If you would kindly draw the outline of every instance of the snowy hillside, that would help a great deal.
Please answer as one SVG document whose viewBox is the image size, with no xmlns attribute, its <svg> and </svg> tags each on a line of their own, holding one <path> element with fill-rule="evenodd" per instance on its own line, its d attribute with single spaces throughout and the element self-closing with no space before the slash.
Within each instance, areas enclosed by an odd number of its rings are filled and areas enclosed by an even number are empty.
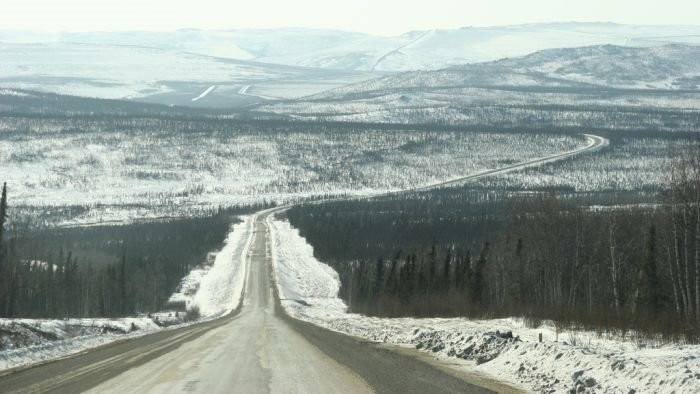
<svg viewBox="0 0 700 394">
<path fill-rule="evenodd" d="M 667 43 L 700 43 L 700 26 L 641 26 L 604 23 L 550 23 L 492 27 L 465 27 L 460 29 L 416 31 L 392 37 L 385 37 L 345 31 L 292 28 L 282 29 L 209 31 L 186 29 L 170 32 L 50 33 L 32 33 L 0 32 L 0 42 L 49 42 L 133 45 L 188 52 L 240 60 L 254 60 L 263 62 L 298 66 L 353 70 L 366 70 L 401 71 L 421 69 L 438 69 L 453 65 L 496 60 L 506 57 L 522 56 L 542 49 L 609 44 L 631 46 L 656 46 Z"/>
<path fill-rule="evenodd" d="M 516 73 L 531 74 L 540 73 L 546 77 L 602 86 L 624 88 L 685 89 L 700 89 L 700 46 L 670 44 L 658 47 L 642 48 L 632 48 L 608 45 L 565 49 L 555 49 L 542 51 L 517 59 L 506 59 L 495 64 L 507 68 Z M 471 71 L 467 66 L 464 71 Z"/>
<path fill-rule="evenodd" d="M 66 119 L 62 116 L 44 116 L 42 124 L 37 124 L 34 116 L 0 117 L 0 160 L 4 163 L 2 172 L 16 204 L 35 206 L 81 205 L 102 208 L 82 212 L 80 222 L 100 222 L 130 218 L 189 215 L 223 206 L 274 201 L 278 202 L 315 196 L 343 194 L 363 195 L 424 185 L 499 166 L 502 161 L 531 159 L 581 147 L 582 138 L 534 134 L 465 133 L 441 130 L 429 131 L 337 125 L 333 130 L 321 125 L 238 121 L 222 117 L 182 120 L 176 111 L 169 117 L 157 107 L 142 105 L 138 111 L 111 102 L 50 96 L 34 98 L 34 93 L 0 89 L 0 112 L 4 113 L 38 107 L 53 108 L 51 100 L 75 102 L 66 112 L 91 111 L 105 115 Z M 102 105 L 118 108 L 135 118 L 126 125 L 111 112 L 99 112 Z"/>
<path fill-rule="evenodd" d="M 0 86 L 5 87 L 100 98 L 134 99 L 165 104 L 206 106 L 213 107 L 231 107 L 254 103 L 262 98 L 277 97 L 291 98 L 315 93 L 352 82 L 368 79 L 375 75 L 265 64 L 204 56 L 167 49 L 157 49 L 133 46 L 50 43 L 35 44 L 0 44 Z"/>
<path fill-rule="evenodd" d="M 261 104 L 259 110 L 298 117 L 339 121 L 395 123 L 430 123 L 464 125 L 497 125 L 505 127 L 531 125 L 534 119 L 559 127 L 677 130 L 696 130 L 697 121 L 693 114 L 700 108 L 700 46 L 672 44 L 657 47 L 635 48 L 608 45 L 544 50 L 524 57 L 450 67 L 442 70 L 405 72 L 338 88 L 301 99 Z M 676 117 L 672 123 L 662 117 L 649 115 L 663 108 L 668 111 L 667 118 Z M 620 109 L 615 116 L 626 118 L 614 120 L 609 116 L 610 108 Z M 592 111 L 579 111 L 583 107 Z"/>
<path fill-rule="evenodd" d="M 518 58 L 457 66 L 436 71 L 408 72 L 356 84 L 317 95 L 311 98 L 336 98 L 349 95 L 359 96 L 372 93 L 394 91 L 419 91 L 463 87 L 568 87 L 587 88 L 604 87 L 609 88 L 686 89 L 700 89 L 700 46 L 674 44 L 648 48 L 631 48 L 609 45 L 545 50 Z"/>
</svg>

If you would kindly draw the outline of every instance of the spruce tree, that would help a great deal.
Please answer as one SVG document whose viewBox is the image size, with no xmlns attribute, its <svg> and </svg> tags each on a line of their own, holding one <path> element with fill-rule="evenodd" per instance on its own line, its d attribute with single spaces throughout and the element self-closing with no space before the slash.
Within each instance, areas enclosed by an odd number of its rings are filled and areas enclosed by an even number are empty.
<svg viewBox="0 0 700 394">
<path fill-rule="evenodd" d="M 385 268 L 385 261 L 380 257 L 377 261 L 376 270 L 376 274 L 373 292 L 374 301 L 379 301 L 381 297 L 384 284 Z"/>
<path fill-rule="evenodd" d="M 425 291 L 427 295 L 431 294 L 434 289 L 434 285 L 436 277 L 437 255 L 436 244 L 434 240 L 429 254 L 428 265 L 428 272 L 427 283 L 425 286 Z"/>
<path fill-rule="evenodd" d="M 452 254 L 452 247 L 449 247 L 447 250 L 446 256 L 444 261 L 442 275 L 443 275 L 442 282 L 442 288 L 444 292 L 449 292 L 450 288 L 450 279 L 452 260 L 453 259 Z"/>
<path fill-rule="evenodd" d="M 640 303 L 648 312 L 655 313 L 660 309 L 660 283 L 657 266 L 656 245 L 656 229 L 654 225 L 650 225 L 647 241 L 646 254 L 641 271 L 639 287 L 640 295 Z"/>
<path fill-rule="evenodd" d="M 119 296 L 120 300 L 119 301 L 120 311 L 119 311 L 121 315 L 126 315 L 128 310 L 127 302 L 126 281 L 126 256 L 123 252 L 122 259 L 120 268 L 119 281 Z"/>
<path fill-rule="evenodd" d="M 523 238 L 518 238 L 515 255 L 516 255 L 517 265 L 517 290 L 516 294 L 517 298 L 517 304 L 520 305 L 525 300 L 524 269 L 523 253 L 524 249 Z"/>
<path fill-rule="evenodd" d="M 484 278 L 483 271 L 485 267 L 487 261 L 487 257 L 489 249 L 489 243 L 485 242 L 482 248 L 479 258 L 476 262 L 472 268 L 471 285 L 470 289 L 471 291 L 471 299 L 473 303 L 478 307 L 481 303 L 482 299 L 482 295 L 484 284 Z"/>
<path fill-rule="evenodd" d="M 5 220 L 7 216 L 7 196 L 6 183 L 3 184 L 2 193 L 0 199 L 0 316 L 4 316 L 7 309 L 7 289 L 9 284 L 7 281 L 9 274 L 5 260 L 4 235 L 4 230 Z"/>
<path fill-rule="evenodd" d="M 3 250 L 3 246 L 4 226 L 7 215 L 7 184 L 3 183 L 2 193 L 0 199 L 0 263 L 2 262 Z"/>
<path fill-rule="evenodd" d="M 398 260 L 400 257 L 400 251 L 394 259 L 393 258 L 390 264 L 390 270 L 387 278 L 387 282 L 385 288 L 387 293 L 392 296 L 396 296 L 396 284 L 398 264 Z"/>
</svg>

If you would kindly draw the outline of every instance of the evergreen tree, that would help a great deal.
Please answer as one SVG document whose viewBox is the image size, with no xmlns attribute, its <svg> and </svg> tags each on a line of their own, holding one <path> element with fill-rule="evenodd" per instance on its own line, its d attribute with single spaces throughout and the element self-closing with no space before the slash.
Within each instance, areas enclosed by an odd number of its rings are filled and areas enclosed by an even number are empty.
<svg viewBox="0 0 700 394">
<path fill-rule="evenodd" d="M 453 259 L 452 252 L 452 245 L 447 250 L 446 255 L 443 266 L 442 277 L 442 288 L 444 292 L 448 292 L 450 289 L 450 279 L 452 260 Z"/>
<path fill-rule="evenodd" d="M 120 267 L 119 280 L 119 303 L 120 307 L 119 312 L 120 314 L 124 315 L 128 313 L 127 295 L 126 284 L 126 256 L 124 251 L 122 258 Z"/>
<path fill-rule="evenodd" d="M 472 302 L 478 306 L 481 304 L 484 285 L 484 276 L 483 272 L 486 264 L 489 247 L 489 243 L 485 242 L 482 248 L 479 258 L 473 266 L 472 268 L 471 283 L 470 289 Z"/>
<path fill-rule="evenodd" d="M 517 278 L 516 305 L 522 304 L 525 299 L 524 288 L 525 290 L 524 279 L 524 263 L 523 258 L 524 248 L 523 239 L 518 237 L 515 254 L 517 263 Z"/>
<path fill-rule="evenodd" d="M 656 229 L 654 225 L 650 225 L 647 241 L 646 255 L 642 266 L 640 270 L 639 281 L 639 306 L 651 313 L 655 313 L 659 310 L 661 305 L 660 294 L 660 282 L 657 267 L 656 242 Z"/>
<path fill-rule="evenodd" d="M 379 258 L 376 265 L 376 273 L 373 292 L 374 302 L 379 301 L 381 297 L 384 284 L 385 268 L 385 263 L 383 259 Z"/>
<path fill-rule="evenodd" d="M 397 292 L 397 276 L 398 264 L 400 257 L 401 252 L 399 251 L 396 255 L 392 260 L 390 264 L 390 268 L 385 288 L 386 289 L 386 293 L 392 296 L 395 296 Z"/>
<path fill-rule="evenodd" d="M 435 241 L 434 240 L 428 257 L 428 275 L 425 287 L 425 293 L 429 294 L 432 292 L 435 285 L 436 274 L 437 258 L 437 253 Z"/>
<path fill-rule="evenodd" d="M 2 261 L 3 253 L 4 227 L 7 216 L 7 184 L 3 183 L 2 193 L 0 199 L 0 264 Z"/>
<path fill-rule="evenodd" d="M 6 309 L 8 281 L 9 274 L 8 265 L 5 260 L 4 229 L 5 222 L 7 215 L 7 196 L 6 183 L 3 183 L 2 193 L 0 199 L 0 316 L 4 316 Z"/>
</svg>

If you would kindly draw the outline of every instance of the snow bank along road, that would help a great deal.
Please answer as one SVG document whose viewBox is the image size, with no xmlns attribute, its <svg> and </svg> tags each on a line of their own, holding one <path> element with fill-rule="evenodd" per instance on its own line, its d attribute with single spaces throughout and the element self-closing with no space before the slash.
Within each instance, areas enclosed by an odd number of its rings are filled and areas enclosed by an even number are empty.
<svg viewBox="0 0 700 394">
<path fill-rule="evenodd" d="M 113 343 L 65 359 L 36 366 L 7 372 L 0 376 L 0 392 L 78 392 L 82 391 L 107 392 L 307 392 L 489 392 L 484 388 L 468 383 L 463 377 L 437 368 L 408 355 L 390 350 L 386 347 L 334 332 L 291 318 L 284 313 L 271 283 L 270 236 L 265 218 L 289 207 L 279 207 L 256 214 L 246 259 L 247 273 L 242 302 L 236 310 L 220 319 Z M 560 159 L 600 147 L 608 141 L 600 137 L 587 135 L 588 145 L 578 150 L 469 176 L 430 186 L 438 187 Z M 499 391 L 506 387 L 490 386 Z"/>
</svg>

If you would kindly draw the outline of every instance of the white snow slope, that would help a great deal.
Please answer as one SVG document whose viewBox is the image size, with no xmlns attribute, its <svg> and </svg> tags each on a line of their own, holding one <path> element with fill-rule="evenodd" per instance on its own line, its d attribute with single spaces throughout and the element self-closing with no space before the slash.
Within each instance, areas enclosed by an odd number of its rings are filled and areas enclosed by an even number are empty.
<svg viewBox="0 0 700 394">
<path fill-rule="evenodd" d="M 338 274 L 330 267 L 314 258 L 312 248 L 288 222 L 267 218 L 271 234 L 271 249 L 279 293 L 285 310 L 293 317 L 343 333 L 379 342 L 415 347 L 431 353 L 439 359 L 448 359 L 452 365 L 478 372 L 531 390 L 543 392 L 564 392 L 570 390 L 612 393 L 655 392 L 700 393 L 700 345 L 670 345 L 656 346 L 639 342 L 630 337 L 620 338 L 579 331 L 559 332 L 558 341 L 555 328 L 549 323 L 536 329 L 528 328 L 518 319 L 472 320 L 461 318 L 439 319 L 393 318 L 375 318 L 347 312 L 346 306 L 338 296 L 339 285 Z M 542 343 L 537 340 L 540 333 L 545 337 Z"/>
<path fill-rule="evenodd" d="M 241 300 L 245 281 L 246 261 L 245 254 L 252 239 L 254 216 L 240 216 L 241 222 L 232 226 L 222 249 L 217 252 L 210 253 L 207 260 L 192 270 L 182 280 L 177 290 L 169 299 L 170 303 L 184 305 L 187 310 L 197 308 L 201 316 L 207 318 L 214 318 L 230 312 L 237 307 Z"/>
<path fill-rule="evenodd" d="M 186 105 L 211 103 L 213 107 L 220 104 L 226 107 L 235 106 L 239 90 L 244 86 L 255 84 L 254 94 L 248 92 L 247 96 L 254 96 L 258 93 L 265 96 L 290 98 L 300 97 L 376 77 L 376 73 L 363 73 L 295 67 L 218 58 L 173 50 L 136 46 L 63 43 L 36 43 L 28 44 L 8 43 L 0 41 L 0 87 L 12 88 L 108 99 L 135 99 L 164 104 Z"/>
<path fill-rule="evenodd" d="M 230 312 L 237 307 L 241 300 L 245 279 L 246 268 L 245 263 L 248 246 L 252 241 L 254 216 L 245 216 L 242 223 L 234 225 L 226 240 L 223 249 L 217 254 L 213 265 L 206 275 L 201 276 L 198 290 L 188 303 L 188 309 L 196 306 L 203 317 L 216 317 Z M 183 280 L 188 281 L 190 275 Z"/>
</svg>

